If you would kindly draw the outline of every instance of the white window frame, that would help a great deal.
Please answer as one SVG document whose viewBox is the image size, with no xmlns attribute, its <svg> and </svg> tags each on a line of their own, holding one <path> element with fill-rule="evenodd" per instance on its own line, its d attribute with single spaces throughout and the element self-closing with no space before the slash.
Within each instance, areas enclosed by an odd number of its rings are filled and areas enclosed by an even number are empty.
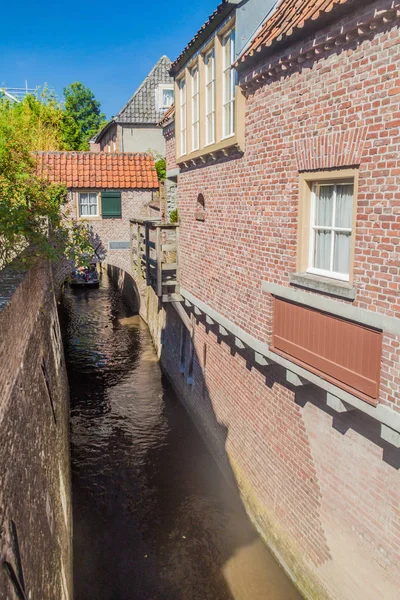
<svg viewBox="0 0 400 600">
<path fill-rule="evenodd" d="M 205 75 L 205 111 L 206 133 L 206 146 L 215 143 L 216 116 L 215 105 L 215 48 L 213 47 L 204 55 Z M 208 61 L 211 61 L 211 79 L 209 79 Z M 208 92 L 211 88 L 211 106 L 209 106 L 209 96 Z M 209 126 L 209 117 L 211 117 L 211 124 L 212 122 L 211 133 Z"/>
<path fill-rule="evenodd" d="M 184 77 L 178 81 L 179 89 L 179 94 L 180 116 L 180 154 L 185 155 L 187 151 L 187 101 L 186 94 L 187 90 L 186 85 L 186 78 Z"/>
<path fill-rule="evenodd" d="M 235 59 L 235 28 L 232 28 L 223 36 L 221 41 L 222 51 L 222 139 L 226 139 L 232 137 L 235 133 L 235 99 L 236 77 L 236 71 L 232 66 Z M 231 115 L 229 131 L 226 131 L 226 123 L 225 114 L 229 105 L 231 106 Z M 229 70 L 230 76 L 229 94 L 227 96 L 227 90 L 225 86 L 225 75 Z M 230 50 L 228 64 L 226 61 L 226 56 L 225 47 L 228 42 L 230 46 Z"/>
<path fill-rule="evenodd" d="M 198 150 L 200 146 L 200 98 L 199 75 L 199 65 L 197 64 L 191 69 L 191 96 L 192 118 L 192 151 Z M 195 145 L 195 133 L 197 129 L 197 145 Z"/>
<path fill-rule="evenodd" d="M 88 190 L 86 191 L 82 191 L 78 193 L 78 210 L 79 218 L 84 219 L 100 217 L 99 196 L 99 192 L 96 192 L 92 190 Z M 91 214 L 85 215 L 81 214 L 81 196 L 84 194 L 91 194 L 96 195 L 96 214 Z M 88 206 L 90 206 L 90 203 L 88 203 Z"/>
<path fill-rule="evenodd" d="M 353 207 L 354 209 L 355 186 L 355 181 L 354 179 L 345 181 L 341 180 L 321 181 L 316 181 L 312 183 L 311 195 L 311 199 L 309 244 L 308 273 L 348 282 L 350 278 L 352 250 L 351 251 L 354 231 L 353 209 L 352 212 L 352 228 L 346 228 L 335 226 L 336 208 L 336 187 L 342 185 L 353 185 Z M 316 206 L 317 188 L 322 187 L 331 186 L 334 186 L 333 210 L 332 219 L 332 226 L 327 226 L 323 225 L 319 226 L 315 224 L 316 214 Z M 350 239 L 349 274 L 344 274 L 333 271 L 335 233 L 350 233 Z M 316 231 L 331 231 L 330 270 L 319 269 L 314 266 L 314 259 Z"/>
<path fill-rule="evenodd" d="M 172 97 L 171 104 L 167 105 L 163 103 L 163 93 L 165 90 L 172 91 L 173 93 L 174 89 L 173 84 L 159 84 L 158 87 L 158 99 L 157 103 L 159 111 L 160 110 L 166 110 L 170 108 L 174 101 L 173 95 Z"/>
</svg>

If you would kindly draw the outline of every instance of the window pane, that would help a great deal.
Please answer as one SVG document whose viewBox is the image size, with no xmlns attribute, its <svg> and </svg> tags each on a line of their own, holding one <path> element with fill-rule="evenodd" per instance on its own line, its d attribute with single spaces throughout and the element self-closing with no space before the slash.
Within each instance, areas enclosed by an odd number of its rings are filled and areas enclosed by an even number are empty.
<svg viewBox="0 0 400 600">
<path fill-rule="evenodd" d="M 224 106 L 224 120 L 223 127 L 224 135 L 226 136 L 233 132 L 231 131 L 232 117 L 232 104 L 230 103 Z"/>
<path fill-rule="evenodd" d="M 346 185 L 338 185 L 336 189 L 336 207 L 335 226 L 339 227 L 348 228 L 352 228 L 353 200 L 354 189 L 353 188 L 353 184 Z"/>
<path fill-rule="evenodd" d="M 334 252 L 333 271 L 339 273 L 345 274 L 349 274 L 350 266 L 350 255 L 351 233 L 336 233 L 335 236 L 334 248 Z"/>
<path fill-rule="evenodd" d="M 328 185 L 326 186 L 319 186 L 319 190 L 316 195 L 316 204 L 315 225 L 322 226 L 332 226 L 333 207 L 333 203 L 334 185 Z"/>
<path fill-rule="evenodd" d="M 194 150 L 198 148 L 199 144 L 198 127 L 198 123 L 197 123 L 193 126 L 192 137 L 193 135 L 192 144 Z"/>
<path fill-rule="evenodd" d="M 314 266 L 315 268 L 324 270 L 329 271 L 330 269 L 331 237 L 332 233 L 329 231 L 315 231 L 315 239 Z"/>
<path fill-rule="evenodd" d="M 210 84 L 211 85 L 207 86 L 207 113 L 211 112 L 211 111 L 213 108 L 213 95 L 214 97 L 213 90 L 213 86 Z"/>
<path fill-rule="evenodd" d="M 164 107 L 169 107 L 172 105 L 173 101 L 174 94 L 173 90 L 164 89 L 162 95 L 162 103 Z"/>
<path fill-rule="evenodd" d="M 230 94 L 231 92 L 231 74 L 230 70 L 226 71 L 225 71 L 223 80 L 224 92 L 224 103 L 228 102 L 231 98 Z"/>
</svg>

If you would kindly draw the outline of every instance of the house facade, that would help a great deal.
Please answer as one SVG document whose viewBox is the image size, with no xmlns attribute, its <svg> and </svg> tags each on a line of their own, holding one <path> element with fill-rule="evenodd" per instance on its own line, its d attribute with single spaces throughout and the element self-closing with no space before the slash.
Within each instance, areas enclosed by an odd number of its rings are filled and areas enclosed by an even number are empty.
<svg viewBox="0 0 400 600">
<path fill-rule="evenodd" d="M 152 154 L 116 154 L 85 152 L 40 152 L 39 157 L 39 167 L 40 173 L 54 183 L 64 183 L 68 188 L 68 201 L 67 208 L 70 218 L 88 226 L 91 232 L 92 243 L 99 262 L 118 268 L 132 275 L 130 246 L 130 218 L 138 217 L 158 218 L 159 211 L 152 207 L 158 191 L 158 181 Z"/>
<path fill-rule="evenodd" d="M 251 12 L 252 3 L 222 3 L 172 66 L 175 83 L 175 110 L 164 123 L 168 175 L 176 180 L 179 232 L 176 296 L 165 299 L 160 351 L 162 364 L 227 475 L 235 481 L 258 530 L 307 598 L 396 600 L 400 586 L 400 175 L 400 35 L 400 4 L 391 0 L 367 1 L 361 5 L 353 1 L 283 0 L 265 9 L 255 36 L 245 42 L 238 34 L 243 7 Z"/>
<path fill-rule="evenodd" d="M 145 152 L 152 151 L 164 156 L 165 152 L 165 144 L 159 122 L 173 103 L 173 80 L 169 72 L 171 63 L 167 56 L 162 56 L 136 91 L 126 104 L 103 128 L 91 141 L 91 150 L 106 152 Z"/>
</svg>

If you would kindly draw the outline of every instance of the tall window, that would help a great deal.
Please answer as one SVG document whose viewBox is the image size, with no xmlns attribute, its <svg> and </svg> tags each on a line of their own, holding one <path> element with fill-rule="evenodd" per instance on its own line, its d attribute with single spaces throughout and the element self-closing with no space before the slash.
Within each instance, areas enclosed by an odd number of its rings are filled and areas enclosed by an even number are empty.
<svg viewBox="0 0 400 600">
<path fill-rule="evenodd" d="M 192 151 L 198 150 L 199 146 L 199 121 L 200 117 L 199 104 L 199 70 L 197 64 L 192 70 L 191 74 L 192 82 Z"/>
<path fill-rule="evenodd" d="M 186 133 L 187 125 L 186 121 L 187 117 L 186 110 L 186 82 L 185 77 L 179 81 L 179 85 L 180 99 L 179 98 L 180 106 L 180 150 L 181 155 L 186 154 Z"/>
<path fill-rule="evenodd" d="M 215 53 L 213 49 L 205 55 L 205 73 L 206 95 L 206 106 L 205 110 L 206 118 L 206 144 L 210 144 L 215 142 Z"/>
<path fill-rule="evenodd" d="M 222 38 L 223 62 L 222 60 L 223 70 L 223 109 L 222 114 L 223 121 L 222 126 L 223 138 L 228 137 L 234 134 L 235 93 L 236 77 L 236 71 L 231 67 L 235 59 L 234 51 L 235 45 L 235 31 L 232 30 Z"/>
<path fill-rule="evenodd" d="M 83 193 L 79 193 L 79 217 L 91 216 L 91 217 L 95 216 L 99 216 L 98 203 L 98 192 L 85 192 Z"/>
<path fill-rule="evenodd" d="M 311 212 L 311 233 L 309 267 L 308 271 L 317 274 L 343 280 L 349 280 L 353 218 L 354 182 L 343 182 L 317 183 L 313 184 Z"/>
</svg>

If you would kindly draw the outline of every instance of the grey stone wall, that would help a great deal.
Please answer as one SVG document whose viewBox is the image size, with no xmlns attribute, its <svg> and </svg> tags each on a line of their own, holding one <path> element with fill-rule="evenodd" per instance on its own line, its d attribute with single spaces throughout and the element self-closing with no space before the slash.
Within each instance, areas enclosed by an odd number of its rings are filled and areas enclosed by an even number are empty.
<svg viewBox="0 0 400 600">
<path fill-rule="evenodd" d="M 0 599 L 15 600 L 25 596 L 15 588 L 21 586 L 27 598 L 45 600 L 72 600 L 72 538 L 69 441 L 69 392 L 50 266 L 42 263 L 25 272 L 19 272 L 9 268 L 0 272 L 0 329 L 1 333 L 0 356 L 0 471 L 1 475 L 0 496 L 0 563 Z"/>
<path fill-rule="evenodd" d="M 171 212 L 177 208 L 177 182 L 176 178 L 167 178 L 165 181 L 166 203 L 167 220 L 169 221 L 170 216 Z"/>
</svg>

